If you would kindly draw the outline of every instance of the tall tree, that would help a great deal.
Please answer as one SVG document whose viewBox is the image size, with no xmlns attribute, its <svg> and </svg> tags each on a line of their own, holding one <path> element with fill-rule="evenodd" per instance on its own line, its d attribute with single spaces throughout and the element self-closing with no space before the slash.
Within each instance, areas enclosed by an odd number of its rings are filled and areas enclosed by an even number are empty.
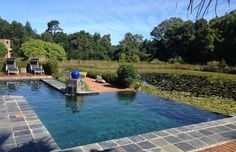
<svg viewBox="0 0 236 152">
<path fill-rule="evenodd" d="M 133 61 L 138 62 L 136 61 L 140 61 L 140 57 L 141 53 L 140 51 L 140 47 L 143 42 L 143 36 L 138 34 L 126 33 L 123 40 L 120 41 L 118 48 L 118 50 L 116 50 L 116 57 L 121 60 L 122 58 L 122 61 L 125 57 L 125 60 L 129 62 Z"/>
<path fill-rule="evenodd" d="M 48 26 L 47 30 L 45 31 L 48 32 L 54 36 L 56 36 L 54 35 L 58 32 L 63 32 L 62 27 L 61 29 L 59 25 L 60 23 L 60 22 L 56 20 L 51 20 L 53 21 L 48 22 L 47 26 Z"/>
</svg>

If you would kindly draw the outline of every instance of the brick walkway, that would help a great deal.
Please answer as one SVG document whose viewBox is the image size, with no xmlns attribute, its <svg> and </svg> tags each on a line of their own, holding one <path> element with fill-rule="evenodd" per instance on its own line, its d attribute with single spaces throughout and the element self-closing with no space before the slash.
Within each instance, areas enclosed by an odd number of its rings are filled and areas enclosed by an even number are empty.
<svg viewBox="0 0 236 152">
<path fill-rule="evenodd" d="M 228 143 L 227 143 L 217 146 L 210 148 L 205 149 L 198 152 L 236 152 L 236 140 Z"/>
<path fill-rule="evenodd" d="M 102 83 L 94 82 L 93 79 L 86 77 L 85 80 L 86 84 L 87 83 L 91 90 L 97 91 L 100 92 L 110 92 L 125 91 L 131 91 L 134 89 L 124 88 L 119 88 L 116 86 L 112 85 L 108 83 L 104 84 Z"/>
</svg>

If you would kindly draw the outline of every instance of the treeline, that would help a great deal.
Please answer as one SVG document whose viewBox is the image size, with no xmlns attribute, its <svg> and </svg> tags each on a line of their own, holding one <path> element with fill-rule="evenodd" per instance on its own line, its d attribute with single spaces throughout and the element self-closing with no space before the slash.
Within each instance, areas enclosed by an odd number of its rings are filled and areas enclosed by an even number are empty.
<svg viewBox="0 0 236 152">
<path fill-rule="evenodd" d="M 29 22 L 24 25 L 15 21 L 10 23 L 0 18 L 0 38 L 4 38 L 11 39 L 13 51 L 15 56 L 24 56 L 21 50 L 21 44 L 32 39 L 38 39 L 59 44 L 63 46 L 67 54 L 67 59 L 98 60 L 115 60 L 133 62 L 159 60 L 173 62 L 181 62 L 195 64 L 205 64 L 209 61 L 217 60 L 218 61 L 224 61 L 230 65 L 236 65 L 236 10 L 221 17 L 214 18 L 208 22 L 206 19 L 200 19 L 195 22 L 189 21 L 184 21 L 179 18 L 172 18 L 165 20 L 153 29 L 150 34 L 154 38 L 151 40 L 143 39 L 142 35 L 129 33 L 125 34 L 124 38 L 120 41 L 118 45 L 112 45 L 110 35 L 101 35 L 98 33 L 92 34 L 82 31 L 71 34 L 64 33 L 58 20 L 53 20 L 48 23 L 48 28 L 40 35 L 33 30 Z"/>
</svg>

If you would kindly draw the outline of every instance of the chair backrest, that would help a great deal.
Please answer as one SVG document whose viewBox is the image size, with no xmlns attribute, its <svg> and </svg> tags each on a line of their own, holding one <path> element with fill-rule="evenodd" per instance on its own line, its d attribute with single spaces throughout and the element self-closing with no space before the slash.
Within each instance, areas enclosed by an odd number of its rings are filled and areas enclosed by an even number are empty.
<svg viewBox="0 0 236 152">
<path fill-rule="evenodd" d="M 6 65 L 15 65 L 16 67 L 16 62 L 14 58 L 7 58 L 6 63 Z"/>
<path fill-rule="evenodd" d="M 38 65 L 38 60 L 30 60 L 30 65 Z"/>
</svg>

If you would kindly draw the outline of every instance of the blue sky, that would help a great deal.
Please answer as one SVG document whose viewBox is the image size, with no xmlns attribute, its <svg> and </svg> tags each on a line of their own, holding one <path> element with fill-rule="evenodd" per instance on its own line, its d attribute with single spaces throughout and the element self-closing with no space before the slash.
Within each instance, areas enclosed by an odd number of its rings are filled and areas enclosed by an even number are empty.
<svg viewBox="0 0 236 152">
<path fill-rule="evenodd" d="M 58 20 L 62 29 L 67 33 L 72 33 L 84 30 L 93 34 L 96 32 L 103 34 L 111 34 L 112 43 L 117 44 L 124 36 L 127 31 L 136 34 L 142 34 L 146 38 L 150 39 L 150 33 L 152 29 L 164 20 L 173 17 L 180 17 L 185 20 L 190 19 L 194 21 L 196 16 L 192 15 L 187 15 L 187 2 L 190 0 L 178 0 L 178 5 L 176 9 L 176 0 L 5 0 L 0 7 L 0 17 L 10 22 L 14 20 L 18 21 L 24 24 L 27 20 L 38 33 L 42 33 L 47 27 L 47 23 L 52 20 Z M 229 8 L 228 4 L 223 2 L 224 0 L 220 0 L 217 11 L 219 16 L 223 15 L 228 12 L 236 8 L 236 3 L 231 0 L 231 4 Z M 205 15 L 205 18 L 209 19 L 215 16 L 213 9 L 211 6 L 209 13 Z"/>
</svg>

